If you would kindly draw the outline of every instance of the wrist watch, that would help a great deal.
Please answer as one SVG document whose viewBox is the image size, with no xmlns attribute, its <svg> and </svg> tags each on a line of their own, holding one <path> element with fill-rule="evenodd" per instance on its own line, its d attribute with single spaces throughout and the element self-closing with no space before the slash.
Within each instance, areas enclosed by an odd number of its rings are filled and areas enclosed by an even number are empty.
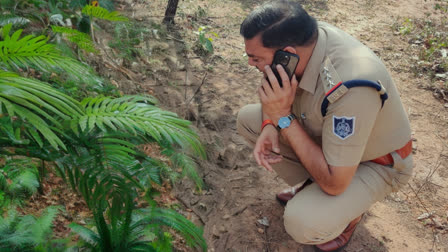
<svg viewBox="0 0 448 252">
<path fill-rule="evenodd" d="M 293 120 L 297 119 L 296 114 L 295 116 L 292 112 L 291 114 L 285 117 L 281 117 L 278 121 L 277 129 L 280 130 L 286 128 L 288 128 Z"/>
</svg>

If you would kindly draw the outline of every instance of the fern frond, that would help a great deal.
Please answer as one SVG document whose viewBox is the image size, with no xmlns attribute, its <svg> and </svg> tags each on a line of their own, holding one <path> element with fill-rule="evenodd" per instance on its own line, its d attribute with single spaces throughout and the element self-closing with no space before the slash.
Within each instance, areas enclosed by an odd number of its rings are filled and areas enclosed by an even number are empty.
<svg viewBox="0 0 448 252">
<path fill-rule="evenodd" d="M 71 223 L 69 226 L 73 232 L 74 232 L 79 235 L 81 239 L 82 239 L 86 242 L 94 247 L 96 247 L 100 241 L 100 238 L 97 233 L 96 233 L 90 229 L 75 223 Z"/>
<path fill-rule="evenodd" d="M 35 80 L 20 77 L 14 74 L 0 70 L 0 107 L 4 106 L 10 117 L 16 115 L 33 125 L 52 146 L 57 149 L 60 147 L 65 148 L 64 144 L 47 122 L 61 128 L 60 120 L 69 120 L 74 117 L 79 117 L 83 112 L 78 102 L 68 96 L 57 91 L 45 83 Z M 36 140 L 38 136 L 34 134 Z"/>
<path fill-rule="evenodd" d="M 107 9 L 97 6 L 97 7 L 89 5 L 87 5 L 83 8 L 82 12 L 83 14 L 96 18 L 112 21 L 128 21 L 128 18 L 120 15 L 121 14 L 116 11 L 109 12 Z"/>
<path fill-rule="evenodd" d="M 31 171 L 23 171 L 20 175 L 16 177 L 11 185 L 11 192 L 16 196 L 17 196 L 23 193 L 30 195 L 34 194 L 39 186 L 39 181 L 36 173 Z"/>
<path fill-rule="evenodd" d="M 43 213 L 40 217 L 41 218 L 37 218 L 35 223 L 30 227 L 29 227 L 32 234 L 33 239 L 36 244 L 40 244 L 44 243 L 48 240 L 49 236 L 52 232 L 52 225 L 54 219 L 61 208 L 62 207 L 54 206 L 49 206 Z"/>
<path fill-rule="evenodd" d="M 46 209 L 44 214 L 40 218 L 36 218 L 30 215 L 23 216 L 19 216 L 15 210 L 9 211 L 7 217 L 0 216 L 0 251 L 33 251 L 35 247 L 45 248 L 51 233 L 52 233 L 51 224 L 55 216 L 56 207 L 51 207 Z"/>
<path fill-rule="evenodd" d="M 142 162 L 142 166 L 145 170 L 141 179 L 142 184 L 147 187 L 151 187 L 151 182 L 154 182 L 159 185 L 162 185 L 162 170 L 161 166 L 165 164 L 157 160 L 148 157 Z"/>
<path fill-rule="evenodd" d="M 18 30 L 10 36 L 10 33 L 12 25 L 8 23 L 3 29 L 3 39 L 0 43 L 0 65 L 4 65 L 7 69 L 17 71 L 23 68 L 27 69 L 31 67 L 43 72 L 55 71 L 56 72 L 65 72 L 78 81 L 97 84 L 101 84 L 101 80 L 95 76 L 92 69 L 87 65 L 81 63 L 71 58 L 63 56 L 60 51 L 58 51 L 55 45 L 47 43 L 48 39 L 44 36 L 40 36 L 28 35 L 22 38 L 20 38 L 22 30 Z"/>
<path fill-rule="evenodd" d="M 110 130 L 115 131 L 123 131 L 135 135 L 146 135 L 151 137 L 159 143 L 166 141 L 180 146 L 186 150 L 192 149 L 198 156 L 205 157 L 205 150 L 200 142 L 197 134 L 190 126 L 191 122 L 179 118 L 175 113 L 163 110 L 148 103 L 148 98 L 140 96 L 126 96 L 119 98 L 102 97 L 88 98 L 84 99 L 80 104 L 84 105 L 86 114 L 79 119 L 79 126 L 82 132 L 88 132 L 97 128 L 106 131 Z"/>
<path fill-rule="evenodd" d="M 170 209 L 166 209 L 158 208 L 154 207 L 149 209 L 142 209 L 137 212 L 141 214 L 145 217 L 132 224 L 130 230 L 136 229 L 140 225 L 156 224 L 157 225 L 166 226 L 175 230 L 181 234 L 185 239 L 188 245 L 192 247 L 200 248 L 204 251 L 207 251 L 207 245 L 205 240 L 203 237 L 203 231 L 183 216 L 175 211 Z"/>
<path fill-rule="evenodd" d="M 0 208 L 0 213 L 11 207 L 15 205 L 20 205 L 27 199 L 36 192 L 40 184 L 39 183 L 37 168 L 34 164 L 30 158 L 26 158 L 16 159 L 6 158 L 6 162 L 4 166 L 0 168 L 0 191 L 2 192 L 3 204 Z"/>
<path fill-rule="evenodd" d="M 11 117 L 7 116 L 4 116 L 0 118 L 0 143 L 4 145 L 4 146 L 9 145 L 7 146 L 16 145 L 25 145 L 29 144 L 30 140 L 21 138 L 21 131 L 24 125 L 15 122 L 19 121 L 17 120 L 13 121 Z M 2 114 L 6 114 L 1 111 L 1 109 L 0 108 L 0 113 Z"/>
<path fill-rule="evenodd" d="M 65 35 L 67 40 L 75 44 L 81 49 L 86 51 L 89 52 L 97 53 L 98 51 L 95 47 L 95 46 L 89 35 L 85 33 L 81 32 L 77 30 L 65 27 L 57 26 L 52 26 L 52 28 L 53 32 L 57 33 L 61 33 Z"/>
<path fill-rule="evenodd" d="M 182 169 L 182 176 L 186 175 L 187 176 L 194 181 L 199 190 L 200 192 L 204 186 L 204 183 L 202 179 L 199 175 L 196 169 L 197 165 L 197 164 L 194 160 L 194 159 L 189 156 L 182 153 L 177 153 L 173 155 L 170 158 L 174 166 L 174 167 L 178 167 Z"/>
<path fill-rule="evenodd" d="M 3 10 L 13 10 L 16 5 L 17 4 L 15 0 L 0 0 L 0 5 Z"/>
</svg>

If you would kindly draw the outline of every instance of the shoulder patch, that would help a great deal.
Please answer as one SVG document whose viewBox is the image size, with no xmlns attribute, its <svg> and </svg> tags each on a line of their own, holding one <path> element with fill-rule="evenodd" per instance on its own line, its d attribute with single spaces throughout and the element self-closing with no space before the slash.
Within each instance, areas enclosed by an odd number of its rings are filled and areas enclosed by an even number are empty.
<svg viewBox="0 0 448 252">
<path fill-rule="evenodd" d="M 335 135 L 341 139 L 344 140 L 353 135 L 354 134 L 355 122 L 355 117 L 344 117 L 346 116 L 341 117 L 333 116 L 333 131 L 334 135 Z"/>
<path fill-rule="evenodd" d="M 325 57 L 323 64 L 321 66 L 320 71 L 320 75 L 322 82 L 324 86 L 325 93 L 327 93 L 335 86 L 342 81 L 340 77 L 336 71 L 329 57 Z"/>
</svg>

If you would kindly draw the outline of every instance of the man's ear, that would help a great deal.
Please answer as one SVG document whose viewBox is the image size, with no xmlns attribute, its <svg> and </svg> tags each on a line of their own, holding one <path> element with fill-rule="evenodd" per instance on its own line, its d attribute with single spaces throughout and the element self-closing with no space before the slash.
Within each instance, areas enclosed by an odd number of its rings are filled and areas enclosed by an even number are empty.
<svg viewBox="0 0 448 252">
<path fill-rule="evenodd" d="M 297 52 L 295 48 L 291 46 L 288 46 L 286 47 L 282 50 L 290 53 L 297 54 Z"/>
</svg>

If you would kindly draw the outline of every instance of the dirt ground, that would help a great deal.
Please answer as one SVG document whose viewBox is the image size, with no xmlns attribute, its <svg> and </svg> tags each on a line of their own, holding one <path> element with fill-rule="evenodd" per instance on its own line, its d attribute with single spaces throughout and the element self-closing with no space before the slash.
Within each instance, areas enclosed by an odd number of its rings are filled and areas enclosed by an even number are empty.
<svg viewBox="0 0 448 252">
<path fill-rule="evenodd" d="M 298 244 L 287 235 L 283 226 L 283 208 L 275 199 L 275 193 L 285 188 L 286 184 L 273 174 L 257 166 L 243 139 L 237 134 L 235 125 L 237 112 L 245 104 L 257 102 L 256 90 L 261 74 L 248 66 L 243 41 L 239 34 L 239 25 L 247 13 L 262 1 L 252 0 L 180 0 L 175 26 L 167 33 L 168 40 L 158 39 L 157 31 L 149 42 L 149 48 L 154 54 L 132 65 L 127 75 L 110 69 L 103 69 L 124 93 L 150 93 L 159 98 L 163 107 L 175 111 L 181 116 L 194 122 L 208 151 L 208 160 L 200 162 L 200 171 L 207 186 L 202 194 L 196 192 L 191 182 L 184 180 L 178 183 L 172 193 L 185 208 L 190 210 L 189 217 L 203 227 L 210 251 L 306 251 L 310 249 Z M 405 188 L 373 206 L 358 228 L 346 251 L 448 251 L 448 119 L 448 105 L 434 97 L 433 92 L 426 88 L 432 84 L 430 78 L 424 74 L 416 76 L 412 69 L 414 52 L 407 37 L 399 35 L 393 28 L 407 18 L 446 18 L 447 14 L 433 9 L 437 0 L 346 0 L 316 1 L 306 0 L 301 3 L 319 20 L 325 21 L 343 29 L 367 45 L 384 60 L 398 87 L 411 122 L 414 141 L 415 174 Z M 161 22 L 167 1 L 126 0 L 120 6 L 121 10 L 142 23 Z M 215 51 L 213 56 L 204 57 L 196 55 L 194 45 L 198 36 L 195 32 L 200 25 L 206 25 L 220 37 L 213 39 Z M 430 218 L 418 218 L 428 212 L 432 214 Z M 268 220 L 269 226 L 261 225 L 263 219 Z"/>
</svg>

